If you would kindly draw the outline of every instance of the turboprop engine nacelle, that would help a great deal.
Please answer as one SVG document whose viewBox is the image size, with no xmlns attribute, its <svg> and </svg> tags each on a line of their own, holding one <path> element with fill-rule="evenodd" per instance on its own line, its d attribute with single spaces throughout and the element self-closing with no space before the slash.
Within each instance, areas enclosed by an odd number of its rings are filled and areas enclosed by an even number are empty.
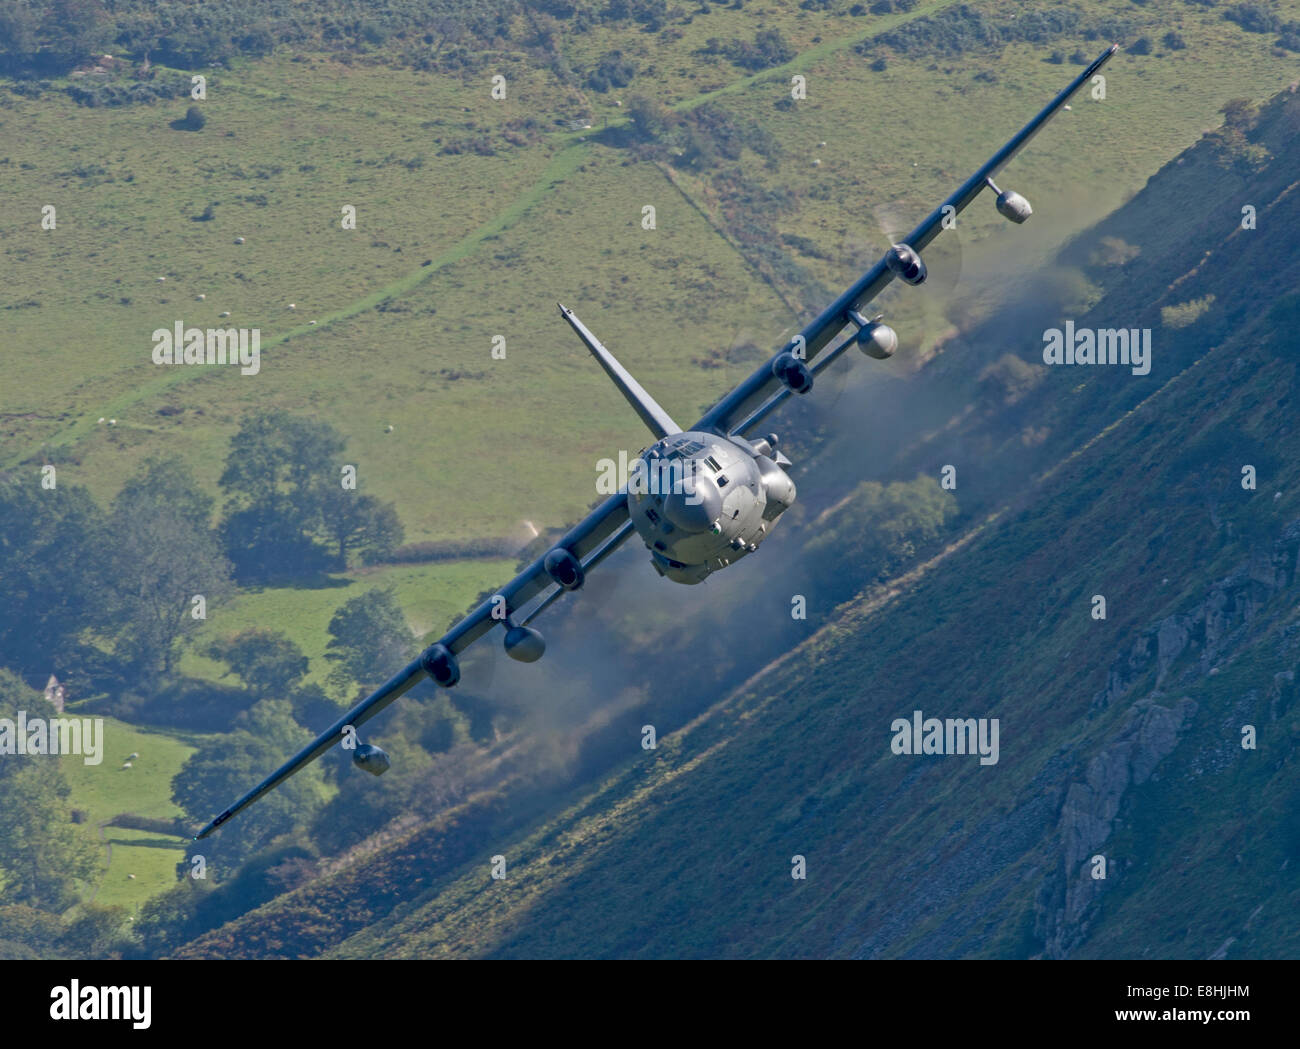
<svg viewBox="0 0 1300 1049">
<path fill-rule="evenodd" d="M 556 547 L 549 551 L 544 558 L 543 567 L 548 576 L 559 586 L 566 590 L 573 591 L 582 587 L 585 578 L 584 571 L 578 559 L 569 551 L 561 547 Z"/>
<path fill-rule="evenodd" d="M 443 644 L 435 643 L 421 654 L 421 664 L 423 668 L 438 685 L 445 688 L 452 688 L 460 681 L 460 667 L 455 655 Z"/>
<path fill-rule="evenodd" d="M 809 392 L 813 386 L 813 376 L 805 363 L 787 352 L 781 354 L 774 359 L 771 366 L 773 375 L 793 392 L 801 394 Z"/>
<path fill-rule="evenodd" d="M 915 286 L 924 283 L 928 273 L 927 269 L 919 254 L 906 244 L 896 244 L 891 246 L 886 256 L 886 265 L 892 273 L 907 284 Z"/>
</svg>

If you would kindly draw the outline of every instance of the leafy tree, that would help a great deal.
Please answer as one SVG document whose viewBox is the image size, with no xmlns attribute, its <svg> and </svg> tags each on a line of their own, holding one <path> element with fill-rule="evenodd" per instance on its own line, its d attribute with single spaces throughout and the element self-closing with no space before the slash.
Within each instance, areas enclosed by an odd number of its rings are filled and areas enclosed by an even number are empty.
<svg viewBox="0 0 1300 1049">
<path fill-rule="evenodd" d="M 588 78 L 587 83 L 593 90 L 604 93 L 609 91 L 612 87 L 625 88 L 636 74 L 636 66 L 618 50 L 613 50 L 604 55 Z"/>
<path fill-rule="evenodd" d="M 633 95 L 628 100 L 629 117 L 637 138 L 643 142 L 650 142 L 661 136 L 665 131 L 677 123 L 677 117 L 675 113 L 654 99 L 640 95 Z"/>
<path fill-rule="evenodd" d="M 227 497 L 227 517 L 223 525 L 227 552 L 242 577 L 261 578 L 319 568 L 322 564 L 314 537 L 322 526 L 322 505 L 330 490 L 338 488 L 337 466 L 346 441 L 328 422 L 292 416 L 280 411 L 259 413 L 246 419 L 234 439 L 231 454 L 219 482 Z"/>
<path fill-rule="evenodd" d="M 40 25 L 41 48 L 36 59 L 43 72 L 63 72 L 93 56 L 100 54 L 110 38 L 110 28 L 99 0 L 54 0 L 48 6 Z"/>
<path fill-rule="evenodd" d="M 341 687 L 350 681 L 365 685 L 376 685 L 387 679 L 413 656 L 414 638 L 391 589 L 375 589 L 348 601 L 337 610 L 329 625 L 330 640 L 325 657 L 338 665 L 331 677 L 334 684 Z"/>
<path fill-rule="evenodd" d="M 79 958 L 119 957 L 127 944 L 124 928 L 128 914 L 126 908 L 118 906 L 104 906 L 91 903 L 83 906 L 69 924 L 60 939 L 59 946 L 68 956 Z"/>
<path fill-rule="evenodd" d="M 219 541 L 208 525 L 213 500 L 201 491 L 188 471 L 174 460 L 151 460 L 127 483 L 114 502 L 108 526 L 111 545 L 106 578 L 117 593 L 116 612 L 122 623 L 118 641 L 135 665 L 147 671 L 172 671 L 177 640 L 200 624 L 191 614 L 194 595 L 202 595 L 209 607 L 229 592 L 231 567 L 222 554 Z"/>
<path fill-rule="evenodd" d="M 92 842 L 82 836 L 71 822 L 68 802 L 70 791 L 59 765 L 60 757 L 53 755 L 0 756 L 0 875 L 0 895 L 7 904 L 24 904 L 47 911 L 60 912 L 76 901 L 75 881 L 92 877 L 101 867 L 102 860 Z M 0 717 L 15 719 L 20 709 L 31 717 L 53 718 L 56 714 L 52 706 L 9 671 L 0 669 Z"/>
<path fill-rule="evenodd" d="M 405 533 L 393 505 L 341 487 L 326 494 L 322 500 L 322 528 L 336 546 L 335 565 L 340 571 L 347 568 L 349 551 L 355 549 L 363 552 L 370 563 L 381 560 L 401 544 Z"/>
<path fill-rule="evenodd" d="M 253 786 L 314 737 L 294 720 L 289 699 L 275 697 L 260 701 L 237 719 L 236 730 L 202 746 L 184 765 L 172 782 L 172 798 L 196 825 L 208 821 L 220 808 Z M 239 815 L 239 832 L 211 842 L 205 841 L 201 850 L 211 863 L 216 857 L 226 869 L 244 861 L 279 835 L 288 832 L 322 803 L 323 781 L 319 764 L 312 764 L 295 775 Z"/>
<path fill-rule="evenodd" d="M 752 43 L 734 39 L 726 48 L 727 57 L 736 64 L 752 71 L 767 69 L 787 62 L 794 58 L 796 53 L 794 49 L 777 29 L 758 30 Z"/>
<path fill-rule="evenodd" d="M 289 695 L 295 718 L 299 724 L 311 730 L 314 734 L 322 728 L 336 720 L 340 712 L 340 707 L 321 686 L 309 682 L 293 690 Z"/>
<path fill-rule="evenodd" d="M 230 637 L 220 639 L 209 646 L 208 653 L 212 658 L 227 663 L 251 691 L 262 696 L 282 696 L 292 691 L 308 670 L 308 661 L 298 646 L 284 634 L 262 628 L 250 628 Z"/>
<path fill-rule="evenodd" d="M 205 126 L 207 118 L 199 107 L 191 105 L 187 108 L 186 115 L 180 123 L 185 129 L 193 131 L 199 131 Z"/>
<path fill-rule="evenodd" d="M 0 959 L 54 957 L 58 952 L 57 946 L 64 933 L 63 923 L 56 915 L 22 904 L 0 905 Z"/>
<path fill-rule="evenodd" d="M 30 7 L 15 0 L 0 0 L 0 72 L 10 76 L 18 76 L 28 67 L 39 48 L 38 17 Z"/>
<path fill-rule="evenodd" d="M 0 594 L 0 652 L 9 667 L 30 677 L 47 674 L 74 649 L 77 637 L 89 626 L 109 627 L 109 617 L 97 580 L 96 566 L 104 551 L 100 535 L 104 517 L 85 489 L 60 483 L 52 490 L 42 489 L 36 474 L 0 481 Z"/>
<path fill-rule="evenodd" d="M 134 927 L 147 957 L 158 957 L 169 954 L 178 947 L 201 934 L 204 930 L 197 916 L 205 899 L 211 897 L 216 891 L 211 879 L 183 878 L 180 882 L 165 892 L 152 897 L 141 907 Z"/>
<path fill-rule="evenodd" d="M 1266 33 L 1278 31 L 1282 26 L 1282 19 L 1265 4 L 1257 1 L 1256 2 L 1238 3 L 1224 12 L 1223 17 L 1238 24 L 1247 32 Z"/>
</svg>

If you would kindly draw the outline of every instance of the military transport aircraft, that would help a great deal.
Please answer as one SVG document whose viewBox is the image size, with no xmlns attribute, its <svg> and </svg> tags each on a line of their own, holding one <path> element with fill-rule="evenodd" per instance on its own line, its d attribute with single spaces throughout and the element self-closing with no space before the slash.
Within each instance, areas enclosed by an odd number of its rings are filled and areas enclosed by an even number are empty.
<svg viewBox="0 0 1300 1049">
<path fill-rule="evenodd" d="M 586 575 L 635 532 L 645 541 L 655 570 L 672 581 L 691 585 L 756 550 L 783 512 L 794 503 L 796 491 L 774 433 L 753 439 L 746 435 L 792 394 L 808 394 L 819 374 L 852 345 L 875 359 L 888 359 L 899 346 L 895 330 L 862 312 L 895 278 L 915 287 L 928 276 L 921 252 L 987 187 L 994 193 L 997 212 L 1016 224 L 1031 216 L 1030 202 L 1016 192 L 999 189 L 992 178 L 1118 50 L 1115 44 L 1097 58 L 959 188 L 783 348 L 713 406 L 685 432 L 566 306 L 558 305 L 563 316 L 652 433 L 656 442 L 642 453 L 627 484 L 596 507 L 551 548 L 275 772 L 210 821 L 195 837 L 201 839 L 342 740 L 351 747 L 355 765 L 378 776 L 390 767 L 387 753 L 356 738 L 358 729 L 426 676 L 446 689 L 460 681 L 458 654 L 500 623 L 508 655 L 528 663 L 544 655 L 545 639 L 530 623 L 564 593 L 582 588 Z M 667 468 L 672 480 L 667 489 L 651 482 Z"/>
</svg>

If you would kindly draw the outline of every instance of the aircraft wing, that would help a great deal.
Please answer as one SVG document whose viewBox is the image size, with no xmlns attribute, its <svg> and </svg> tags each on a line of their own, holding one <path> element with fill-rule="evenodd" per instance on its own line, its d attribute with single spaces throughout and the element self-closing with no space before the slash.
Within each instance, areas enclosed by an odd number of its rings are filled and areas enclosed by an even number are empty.
<svg viewBox="0 0 1300 1049">
<path fill-rule="evenodd" d="M 440 645 L 454 657 L 501 622 L 499 597 L 504 599 L 504 608 L 513 622 L 526 622 L 545 610 L 563 590 L 546 571 L 544 556 L 537 559 L 447 631 L 445 635 L 332 725 L 282 766 L 214 818 L 195 835 L 196 840 L 207 835 L 338 743 L 348 727 L 357 728 L 375 716 L 428 675 L 425 659 Z M 625 489 L 603 501 L 557 543 L 579 560 L 584 571 L 595 566 L 617 548 L 634 530 L 629 518 Z M 549 587 L 554 591 L 524 618 L 516 615 Z"/>
<path fill-rule="evenodd" d="M 883 257 L 773 357 L 709 409 L 692 429 L 728 434 L 739 433 L 756 423 L 791 392 L 773 372 L 771 363 L 783 353 L 794 351 L 802 339 L 805 363 L 814 374 L 821 369 L 815 359 L 845 326 L 850 323 L 849 312 L 860 311 L 886 288 L 895 277 Z M 1112 45 L 1083 71 L 1043 109 L 901 242 L 919 253 L 942 231 L 945 216 L 962 212 L 986 186 L 986 180 L 994 177 L 1020 150 L 1118 50 L 1118 45 Z M 836 356 L 846 348 L 846 343 L 836 347 Z"/>
</svg>

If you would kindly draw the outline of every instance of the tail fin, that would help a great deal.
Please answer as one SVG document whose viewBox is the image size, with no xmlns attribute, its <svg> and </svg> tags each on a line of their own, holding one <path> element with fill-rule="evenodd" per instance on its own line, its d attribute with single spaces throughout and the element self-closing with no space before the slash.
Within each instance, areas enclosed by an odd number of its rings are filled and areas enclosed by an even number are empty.
<svg viewBox="0 0 1300 1049">
<path fill-rule="evenodd" d="M 635 379 L 582 323 L 573 312 L 562 304 L 557 303 L 561 315 L 571 326 L 629 403 L 657 439 L 683 431 L 665 411 L 644 389 Z"/>
</svg>

